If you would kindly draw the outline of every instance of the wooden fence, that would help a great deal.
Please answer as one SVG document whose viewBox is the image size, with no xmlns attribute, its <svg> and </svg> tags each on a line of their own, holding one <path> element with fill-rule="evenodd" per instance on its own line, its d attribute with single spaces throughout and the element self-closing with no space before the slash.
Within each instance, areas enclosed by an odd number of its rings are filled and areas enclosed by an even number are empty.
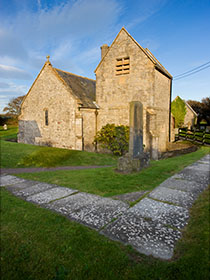
<svg viewBox="0 0 210 280">
<path fill-rule="evenodd" d="M 179 128 L 178 133 L 175 138 L 175 140 L 186 140 L 198 143 L 202 145 L 210 145 L 210 132 L 202 131 L 203 130 L 198 130 L 192 131 L 187 129 L 181 128 Z"/>
</svg>

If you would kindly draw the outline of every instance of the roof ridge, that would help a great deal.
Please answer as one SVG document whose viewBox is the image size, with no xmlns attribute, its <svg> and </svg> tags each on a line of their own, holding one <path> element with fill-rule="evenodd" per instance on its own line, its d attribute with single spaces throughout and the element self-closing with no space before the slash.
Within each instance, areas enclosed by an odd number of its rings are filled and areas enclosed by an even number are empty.
<svg viewBox="0 0 210 280">
<path fill-rule="evenodd" d="M 145 51 L 149 53 L 152 57 L 154 61 L 162 67 L 164 71 L 166 71 L 167 74 L 172 77 L 172 76 L 160 62 L 148 48 L 145 48 Z"/>
<path fill-rule="evenodd" d="M 145 50 L 130 34 L 125 28 L 126 27 L 122 27 L 121 29 L 115 38 L 105 54 L 102 59 L 101 59 L 94 72 L 96 72 L 98 68 L 101 64 L 104 59 L 117 39 L 122 31 L 125 31 L 126 33 L 137 45 L 149 59 L 155 64 L 155 61 L 154 60 Z"/>
<path fill-rule="evenodd" d="M 66 71 L 53 67 L 55 70 L 58 70 L 68 74 L 82 78 L 96 82 L 96 80 L 86 77 L 79 75 Z"/>
<path fill-rule="evenodd" d="M 191 106 L 185 99 L 184 101 L 185 103 L 192 112 L 197 116 L 198 116 L 198 115 Z"/>
<path fill-rule="evenodd" d="M 142 51 L 152 62 L 155 66 L 156 67 L 162 68 L 163 73 L 168 76 L 168 77 L 172 79 L 172 76 L 165 68 L 156 58 L 148 49 L 148 51 L 139 44 L 125 28 L 126 27 L 122 27 L 121 29 L 115 38 L 112 43 L 103 57 L 100 61 L 94 72 L 96 72 L 99 67 L 110 50 L 117 39 L 119 35 L 122 31 L 125 31 L 126 33 L 133 41 Z"/>
</svg>

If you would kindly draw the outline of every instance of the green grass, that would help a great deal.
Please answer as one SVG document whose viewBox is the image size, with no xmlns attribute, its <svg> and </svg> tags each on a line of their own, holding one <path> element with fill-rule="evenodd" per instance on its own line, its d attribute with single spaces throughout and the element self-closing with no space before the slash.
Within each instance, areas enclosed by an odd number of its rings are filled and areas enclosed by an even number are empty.
<svg viewBox="0 0 210 280">
<path fill-rule="evenodd" d="M 29 167 L 43 167 L 66 166 L 94 165 L 116 165 L 117 157 L 110 154 L 104 154 L 89 152 L 63 149 L 48 147 L 44 147 L 12 142 L 1 140 L 0 139 L 1 157 L 0 167 L 4 168 Z M 3 139 L 11 139 L 11 135 L 14 135 L 8 133 L 8 135 L 4 134 Z M 15 131 L 11 129 L 10 132 Z"/>
<path fill-rule="evenodd" d="M 1 157 L 0 166 L 3 168 L 7 168 L 5 167 L 11 168 L 20 167 L 24 167 L 24 165 L 20 164 L 21 160 L 28 155 L 36 151 L 39 147 L 31 145 L 28 145 L 20 143 L 16 143 L 5 141 L 0 140 Z"/>
<path fill-rule="evenodd" d="M 10 194 L 2 188 L 1 197 L 1 280 L 30 280 L 34 279 L 47 280 L 115 280 L 138 280 L 161 280 L 205 280 L 209 279 L 209 190 L 205 191 L 200 197 L 193 207 L 190 215 L 191 219 L 188 226 L 183 232 L 183 237 L 178 243 L 176 250 L 174 259 L 170 261 L 163 261 L 139 254 L 130 247 L 112 241 L 101 235 L 97 232 L 74 222 L 70 221 L 64 217 L 35 205 L 26 202 Z"/>
<path fill-rule="evenodd" d="M 15 139 L 17 139 L 18 127 L 16 126 L 8 126 L 8 129 L 6 130 L 3 129 L 3 127 L 0 127 L 0 140 Z"/>
<path fill-rule="evenodd" d="M 41 147 L 31 154 L 23 158 L 19 163 L 25 166 L 50 167 L 53 166 L 70 166 L 91 165 L 115 165 L 116 163 L 117 157 L 109 154 L 103 154 L 91 152 L 72 150 L 63 149 L 47 147 Z"/>
<path fill-rule="evenodd" d="M 80 190 L 81 191 L 97 194 L 103 196 L 109 196 L 143 190 L 151 190 L 169 177 L 181 170 L 186 166 L 196 161 L 209 152 L 209 148 L 205 147 L 202 147 L 195 152 L 176 157 L 166 159 L 158 161 L 151 161 L 151 164 L 149 168 L 145 169 L 138 173 L 128 174 L 128 175 L 116 173 L 114 168 L 106 168 L 94 169 L 65 171 L 61 171 L 18 174 L 18 176 L 23 178 L 41 181 L 60 185 Z"/>
</svg>

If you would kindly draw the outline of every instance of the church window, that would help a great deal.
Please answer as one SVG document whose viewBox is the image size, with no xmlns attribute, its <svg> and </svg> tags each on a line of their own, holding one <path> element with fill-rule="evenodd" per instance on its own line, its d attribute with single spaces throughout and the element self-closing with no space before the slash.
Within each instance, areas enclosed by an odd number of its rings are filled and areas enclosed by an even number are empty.
<svg viewBox="0 0 210 280">
<path fill-rule="evenodd" d="M 115 71 L 116 69 L 116 75 L 129 74 L 130 70 L 130 58 L 128 57 L 123 57 L 125 58 L 120 58 L 116 59 L 116 66 Z"/>
<path fill-rule="evenodd" d="M 48 110 L 45 110 L 45 124 L 47 127 L 49 123 L 48 116 Z"/>
</svg>

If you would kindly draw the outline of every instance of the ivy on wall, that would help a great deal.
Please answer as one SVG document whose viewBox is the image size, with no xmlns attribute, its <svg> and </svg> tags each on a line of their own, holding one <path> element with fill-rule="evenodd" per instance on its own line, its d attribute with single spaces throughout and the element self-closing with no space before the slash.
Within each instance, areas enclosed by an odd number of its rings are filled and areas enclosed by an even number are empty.
<svg viewBox="0 0 210 280">
<path fill-rule="evenodd" d="M 184 101 L 179 97 L 177 97 L 171 104 L 171 111 L 175 119 L 175 125 L 176 129 L 178 127 L 182 127 L 183 123 L 184 125 L 184 120 L 186 113 L 186 105 Z"/>
</svg>

